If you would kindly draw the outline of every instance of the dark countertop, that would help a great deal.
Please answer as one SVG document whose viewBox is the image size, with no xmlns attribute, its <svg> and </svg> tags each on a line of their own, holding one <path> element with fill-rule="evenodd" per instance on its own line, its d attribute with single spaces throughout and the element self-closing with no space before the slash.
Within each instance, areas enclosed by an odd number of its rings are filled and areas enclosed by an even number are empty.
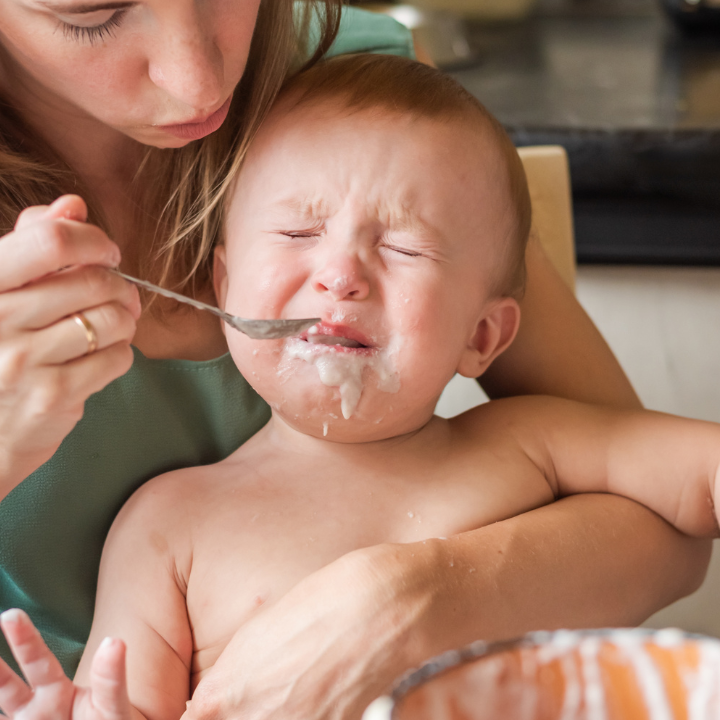
<svg viewBox="0 0 720 720">
<path fill-rule="evenodd" d="M 613 262 L 707 264 L 720 265 L 720 36 L 689 36 L 676 29 L 653 0 L 544 0 L 531 18 L 519 23 L 495 26 L 467 23 L 464 31 L 473 58 L 462 67 L 447 68 L 502 121 L 518 145 L 561 144 L 569 151 L 573 183 L 578 259 L 582 262 Z"/>
</svg>

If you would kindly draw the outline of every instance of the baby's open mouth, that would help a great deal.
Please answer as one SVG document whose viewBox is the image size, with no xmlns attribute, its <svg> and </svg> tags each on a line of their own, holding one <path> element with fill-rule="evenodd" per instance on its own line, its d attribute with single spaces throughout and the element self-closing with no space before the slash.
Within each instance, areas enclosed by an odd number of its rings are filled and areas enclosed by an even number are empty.
<svg viewBox="0 0 720 720">
<path fill-rule="evenodd" d="M 354 340 L 342 337 L 325 335 L 309 335 L 306 340 L 311 344 L 334 345 L 338 345 L 343 347 L 356 348 L 362 348 L 366 346 Z"/>
<path fill-rule="evenodd" d="M 300 340 L 307 342 L 312 345 L 334 346 L 351 349 L 373 349 L 373 346 L 367 338 L 357 331 L 346 326 L 322 323 L 319 323 L 309 329 L 300 336 Z"/>
</svg>

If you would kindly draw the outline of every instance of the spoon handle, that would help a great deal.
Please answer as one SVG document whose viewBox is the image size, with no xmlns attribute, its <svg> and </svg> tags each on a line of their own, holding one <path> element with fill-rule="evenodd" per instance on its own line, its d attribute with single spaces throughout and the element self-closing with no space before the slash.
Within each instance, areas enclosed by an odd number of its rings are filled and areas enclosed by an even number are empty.
<svg viewBox="0 0 720 720">
<path fill-rule="evenodd" d="M 116 269 L 111 269 L 115 274 L 139 287 L 177 301 L 211 313 L 224 320 L 227 324 L 254 339 L 276 339 L 294 336 L 319 322 L 321 318 L 255 320 L 245 319 L 230 314 L 216 307 L 163 288 L 154 284 L 123 273 Z"/>
</svg>

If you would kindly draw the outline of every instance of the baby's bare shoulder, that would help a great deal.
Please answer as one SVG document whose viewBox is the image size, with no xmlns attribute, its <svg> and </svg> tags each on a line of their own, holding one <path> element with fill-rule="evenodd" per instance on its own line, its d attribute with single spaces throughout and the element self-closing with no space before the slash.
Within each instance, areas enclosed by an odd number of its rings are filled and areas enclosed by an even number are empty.
<svg viewBox="0 0 720 720">
<path fill-rule="evenodd" d="M 475 434 L 479 431 L 510 437 L 536 434 L 538 428 L 549 422 L 559 413 L 563 413 L 571 402 L 553 397 L 536 395 L 538 396 L 521 396 L 492 400 L 462 413 L 451 420 L 451 425 L 455 433 L 471 433 Z"/>
<path fill-rule="evenodd" d="M 139 543 L 162 542 L 168 545 L 184 546 L 192 528 L 201 520 L 207 502 L 214 494 L 218 473 L 216 465 L 180 469 L 157 476 L 140 486 L 127 501 L 116 517 L 108 537 L 108 543 L 117 542 L 135 545 Z"/>
<path fill-rule="evenodd" d="M 180 469 L 168 472 L 151 479 L 138 488 L 128 500 L 123 508 L 122 513 L 133 515 L 151 514 L 158 519 L 184 511 L 202 497 L 207 490 L 212 487 L 214 474 L 212 470 L 213 466 L 201 466 Z"/>
<path fill-rule="evenodd" d="M 483 453 L 502 458 L 504 462 L 516 460 L 523 463 L 529 462 L 545 476 L 552 470 L 552 463 L 549 451 L 549 440 L 555 427 L 564 427 L 580 405 L 572 401 L 546 396 L 521 396 L 490 401 L 451 419 L 451 429 L 457 442 L 469 452 L 479 455 Z"/>
</svg>

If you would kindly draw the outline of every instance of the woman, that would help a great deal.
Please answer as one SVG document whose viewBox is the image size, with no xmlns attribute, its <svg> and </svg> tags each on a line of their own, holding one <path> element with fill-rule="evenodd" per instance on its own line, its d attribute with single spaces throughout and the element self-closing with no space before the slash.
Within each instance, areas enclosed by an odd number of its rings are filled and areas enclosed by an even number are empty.
<svg viewBox="0 0 720 720">
<path fill-rule="evenodd" d="M 89 629 L 100 549 L 114 514 L 138 484 L 173 467 L 217 461 L 265 423 L 268 410 L 235 372 L 216 322 L 212 317 L 156 301 L 142 312 L 135 290 L 107 270 L 115 265 L 212 302 L 207 259 L 217 232 L 221 194 L 234 169 L 226 164 L 248 142 L 297 56 L 321 56 L 337 31 L 338 7 L 326 0 L 316 14 L 294 13 L 289 0 L 8 0 L 0 5 L 0 216 L 7 233 L 0 244 L 0 495 L 0 607 L 25 607 L 71 674 Z M 697 586 L 704 572 L 709 547 L 684 539 L 646 510 L 619 498 L 585 496 L 566 500 L 505 523 L 454 538 L 441 546 L 382 546 L 350 554 L 311 577 L 240 630 L 194 696 L 191 717 L 351 718 L 403 670 L 442 650 L 478 637 L 497 638 L 540 627 L 631 624 Z M 491 396 L 540 392 L 631 407 L 639 403 L 613 356 L 534 242 L 528 252 L 529 278 L 521 336 L 483 382 Z M 411 53 L 405 33 L 384 19 L 355 14 L 346 22 L 334 51 L 373 48 Z"/>
</svg>

